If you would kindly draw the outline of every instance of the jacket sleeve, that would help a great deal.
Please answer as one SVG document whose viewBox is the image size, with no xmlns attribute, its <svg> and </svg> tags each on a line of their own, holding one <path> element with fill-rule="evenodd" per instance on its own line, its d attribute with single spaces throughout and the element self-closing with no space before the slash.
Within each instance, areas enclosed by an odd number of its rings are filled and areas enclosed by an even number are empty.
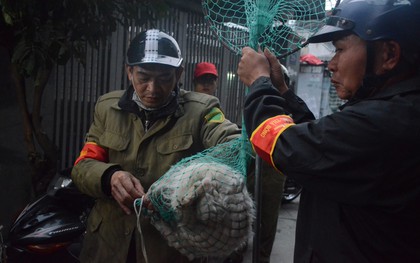
<svg viewBox="0 0 420 263">
<path fill-rule="evenodd" d="M 95 107 L 94 120 L 90 127 L 85 139 L 85 144 L 79 156 L 76 160 L 75 164 L 72 170 L 72 179 L 80 191 L 93 197 L 97 198 L 109 196 L 109 189 L 104 189 L 104 186 L 108 187 L 107 182 L 102 182 L 102 176 L 108 171 L 114 170 L 118 168 L 119 164 L 109 163 L 108 160 L 108 149 L 100 144 L 99 139 L 104 131 L 103 125 L 104 109 L 101 108 L 100 103 L 97 103 Z M 93 145 L 95 147 L 88 147 Z"/>
<path fill-rule="evenodd" d="M 377 157 L 379 152 L 388 153 L 385 133 L 377 128 L 377 124 L 360 111 L 354 111 L 348 109 L 342 112 L 326 116 L 317 120 L 296 125 L 284 131 L 278 139 L 274 147 L 273 158 L 276 166 L 287 175 L 292 177 L 306 189 L 325 197 L 349 204 L 362 204 L 367 205 L 373 202 L 381 202 L 380 195 L 382 180 L 386 176 L 392 177 L 392 162 L 383 162 Z"/>
<path fill-rule="evenodd" d="M 256 153 L 265 161 L 276 168 L 279 169 L 275 164 L 273 157 L 274 148 L 277 140 L 281 133 L 296 123 L 298 123 L 314 119 L 313 115 L 307 107 L 305 103 L 292 92 L 288 91 L 282 96 L 278 90 L 273 87 L 270 78 L 266 77 L 261 77 L 254 82 L 250 88 L 250 92 L 245 101 L 244 116 L 246 130 Z"/>
<path fill-rule="evenodd" d="M 202 139 L 202 143 L 205 148 L 209 148 L 221 143 L 223 143 L 239 137 L 241 136 L 241 130 L 238 125 L 225 118 L 225 116 L 220 106 L 219 100 L 215 97 L 214 97 L 208 101 L 202 116 L 201 117 L 202 125 L 201 123 L 200 135 Z"/>
<path fill-rule="evenodd" d="M 295 123 L 298 123 L 307 122 L 315 119 L 315 117 L 308 107 L 307 107 L 306 103 L 291 90 L 289 89 L 286 93 L 282 94 L 282 97 L 286 100 L 286 104 L 284 106 L 285 110 L 290 113 L 292 118 Z"/>
<path fill-rule="evenodd" d="M 244 111 L 244 118 L 247 131 L 249 136 L 263 122 L 267 119 L 279 115 L 290 115 L 293 119 L 294 123 L 299 123 L 314 120 L 314 116 L 307 106 L 305 102 L 297 96 L 290 90 L 281 95 L 277 89 L 273 87 L 270 78 L 266 77 L 260 77 L 251 85 L 250 90 L 245 100 Z"/>
</svg>

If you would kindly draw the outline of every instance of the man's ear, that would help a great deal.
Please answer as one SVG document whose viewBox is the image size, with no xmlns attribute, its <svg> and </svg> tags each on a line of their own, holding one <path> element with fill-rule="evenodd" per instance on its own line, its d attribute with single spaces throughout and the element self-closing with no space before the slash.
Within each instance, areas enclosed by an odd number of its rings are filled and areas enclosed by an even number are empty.
<svg viewBox="0 0 420 263">
<path fill-rule="evenodd" d="M 184 67 L 183 66 L 179 66 L 176 70 L 176 76 L 177 82 L 179 81 L 184 70 Z"/>
<path fill-rule="evenodd" d="M 401 58 L 401 49 L 400 45 L 396 42 L 391 40 L 392 41 L 388 41 L 384 42 L 383 47 L 382 55 L 383 57 L 382 69 L 385 71 L 389 71 L 395 68 L 396 66 L 399 62 Z"/>
<path fill-rule="evenodd" d="M 126 65 L 126 73 L 129 80 L 132 81 L 133 77 L 133 67 Z"/>
</svg>

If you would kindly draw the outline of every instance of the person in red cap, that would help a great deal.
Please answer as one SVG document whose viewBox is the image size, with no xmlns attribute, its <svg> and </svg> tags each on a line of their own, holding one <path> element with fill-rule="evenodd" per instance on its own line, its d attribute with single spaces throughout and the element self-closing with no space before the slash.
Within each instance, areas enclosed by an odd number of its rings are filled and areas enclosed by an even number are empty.
<svg viewBox="0 0 420 263">
<path fill-rule="evenodd" d="M 213 63 L 206 62 L 202 62 L 197 64 L 194 70 L 194 76 L 193 81 L 194 87 L 194 91 L 203 93 L 214 96 L 217 88 L 218 73 L 216 67 Z"/>
</svg>

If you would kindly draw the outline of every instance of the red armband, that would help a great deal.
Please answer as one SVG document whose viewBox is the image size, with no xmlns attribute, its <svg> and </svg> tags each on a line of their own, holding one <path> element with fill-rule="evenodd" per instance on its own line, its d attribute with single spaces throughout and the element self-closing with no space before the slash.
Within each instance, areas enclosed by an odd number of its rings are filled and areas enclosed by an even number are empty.
<svg viewBox="0 0 420 263">
<path fill-rule="evenodd" d="M 79 156 L 76 160 L 74 164 L 75 165 L 82 160 L 88 158 L 97 160 L 103 162 L 108 162 L 108 154 L 106 150 L 95 143 L 93 142 L 87 142 L 84 146 Z"/>
<path fill-rule="evenodd" d="M 287 128 L 294 125 L 293 119 L 286 115 L 280 115 L 273 117 L 266 120 L 257 127 L 253 132 L 251 136 L 250 140 L 256 153 L 265 161 L 275 167 L 274 162 L 272 158 L 272 154 L 274 150 L 276 142 L 281 133 Z"/>
</svg>

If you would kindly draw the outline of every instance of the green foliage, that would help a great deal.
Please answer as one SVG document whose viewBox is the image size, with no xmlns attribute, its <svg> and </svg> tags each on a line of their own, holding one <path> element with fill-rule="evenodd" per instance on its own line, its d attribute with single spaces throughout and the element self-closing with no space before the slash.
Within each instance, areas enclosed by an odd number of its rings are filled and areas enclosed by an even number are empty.
<svg viewBox="0 0 420 263">
<path fill-rule="evenodd" d="M 118 24 L 126 26 L 131 25 L 143 25 L 166 13 L 168 7 L 163 0 L 156 0 L 152 1 L 146 0 L 0 0 L 4 21 L 13 29 L 14 37 L 14 48 L 12 58 L 12 62 L 18 66 L 20 73 L 27 77 L 35 77 L 38 70 L 50 69 L 56 64 L 64 64 L 73 56 L 83 63 L 85 51 L 88 45 L 95 48 L 115 30 Z"/>
</svg>

